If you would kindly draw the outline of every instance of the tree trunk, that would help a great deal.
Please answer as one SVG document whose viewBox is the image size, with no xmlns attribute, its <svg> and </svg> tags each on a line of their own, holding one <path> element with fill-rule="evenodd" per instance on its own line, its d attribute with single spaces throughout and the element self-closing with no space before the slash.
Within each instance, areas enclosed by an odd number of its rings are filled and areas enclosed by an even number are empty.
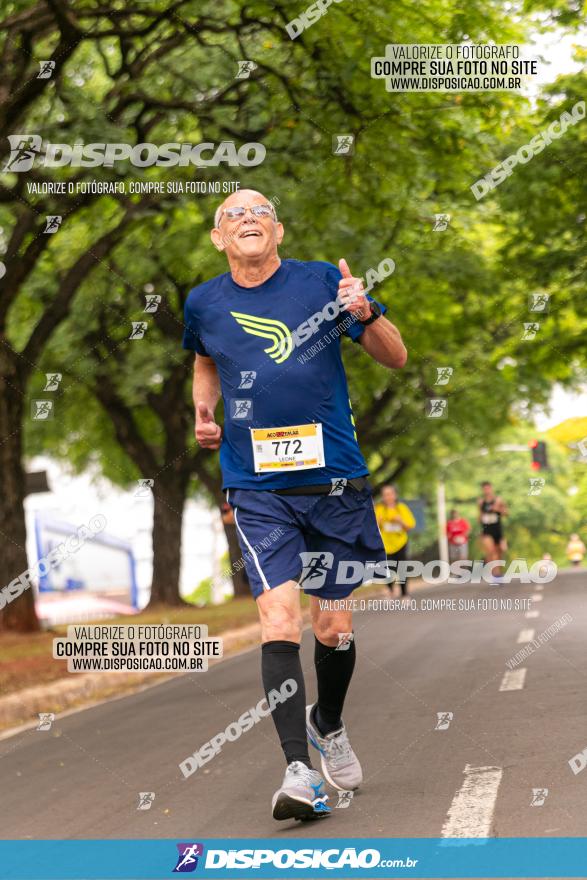
<svg viewBox="0 0 587 880">
<path fill-rule="evenodd" d="M 6 341 L 0 339 L 0 483 L 2 487 L 0 494 L 0 590 L 28 569 L 26 550 L 26 528 L 24 507 L 25 487 L 25 474 L 22 462 L 22 430 L 24 385 L 16 364 L 16 358 L 9 349 Z M 23 632 L 34 632 L 40 629 L 35 609 L 33 590 L 29 587 L 16 598 L 6 604 L 0 612 L 0 629 Z"/>
<path fill-rule="evenodd" d="M 179 606 L 184 604 L 179 592 L 181 552 L 182 520 L 187 488 L 187 479 L 182 475 L 165 472 L 162 476 L 155 479 L 152 489 L 154 498 L 154 513 L 152 537 L 153 553 L 153 573 L 149 606 L 160 604 Z"/>
<path fill-rule="evenodd" d="M 231 576 L 233 584 L 234 593 L 234 597 L 251 596 L 249 583 L 243 561 L 242 554 L 238 540 L 236 526 L 234 523 L 229 523 L 223 522 L 227 542 L 230 562 L 230 571 L 226 573 Z"/>
</svg>

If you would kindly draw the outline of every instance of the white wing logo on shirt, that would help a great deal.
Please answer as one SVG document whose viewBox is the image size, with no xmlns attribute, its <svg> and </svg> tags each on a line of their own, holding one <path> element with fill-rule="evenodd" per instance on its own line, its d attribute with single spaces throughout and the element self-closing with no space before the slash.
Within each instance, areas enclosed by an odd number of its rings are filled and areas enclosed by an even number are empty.
<svg viewBox="0 0 587 880">
<path fill-rule="evenodd" d="M 249 334 L 272 340 L 272 344 L 263 350 L 277 363 L 281 363 L 289 357 L 294 347 L 291 332 L 283 322 L 254 316 L 238 312 L 231 312 L 231 314 L 243 329 Z"/>
</svg>

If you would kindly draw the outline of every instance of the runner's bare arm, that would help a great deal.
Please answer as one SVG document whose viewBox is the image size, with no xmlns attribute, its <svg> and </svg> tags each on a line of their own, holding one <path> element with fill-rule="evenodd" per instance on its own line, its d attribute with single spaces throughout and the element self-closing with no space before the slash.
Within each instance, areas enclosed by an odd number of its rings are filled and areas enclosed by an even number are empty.
<svg viewBox="0 0 587 880">
<path fill-rule="evenodd" d="M 196 354 L 194 366 L 193 389 L 193 398 L 195 410 L 195 434 L 196 440 L 201 447 L 211 449 L 218 449 L 221 442 L 221 427 L 214 422 L 214 412 L 221 395 L 220 384 L 216 366 L 212 358 Z"/>
<path fill-rule="evenodd" d="M 506 505 L 502 498 L 498 496 L 493 506 L 495 511 L 501 513 L 502 516 L 508 516 L 508 510 Z"/>
<path fill-rule="evenodd" d="M 407 360 L 407 352 L 398 329 L 389 321 L 382 316 L 365 328 L 359 340 L 366 352 L 376 361 L 387 368 L 402 368 Z M 355 313 L 359 320 L 369 317 L 370 308 L 364 292 L 361 279 L 353 276 L 345 260 L 341 258 L 339 265 L 342 277 L 339 283 L 338 299 L 343 302 L 346 310 L 351 313 Z"/>
<path fill-rule="evenodd" d="M 359 340 L 366 352 L 381 365 L 392 369 L 404 367 L 407 361 L 407 352 L 398 329 L 382 315 L 372 324 L 366 327 Z"/>
</svg>

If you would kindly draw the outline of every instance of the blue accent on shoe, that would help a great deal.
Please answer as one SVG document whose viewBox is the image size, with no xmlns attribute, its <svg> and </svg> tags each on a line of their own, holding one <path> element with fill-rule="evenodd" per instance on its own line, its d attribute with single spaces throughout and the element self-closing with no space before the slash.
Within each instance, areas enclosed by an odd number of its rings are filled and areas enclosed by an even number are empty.
<svg viewBox="0 0 587 880">
<path fill-rule="evenodd" d="M 312 784 L 311 785 L 312 789 L 314 790 L 314 794 L 315 798 L 319 798 L 319 797 L 323 796 L 324 792 L 322 791 L 321 790 L 323 786 L 323 781 L 322 781 L 316 785 Z"/>
<path fill-rule="evenodd" d="M 323 801 L 319 801 L 313 805 L 314 812 L 318 813 L 319 812 L 331 812 L 331 808 Z"/>
<path fill-rule="evenodd" d="M 323 753 L 323 751 L 318 744 L 314 739 L 311 734 L 308 733 L 308 738 L 311 744 L 321 753 Z"/>
</svg>

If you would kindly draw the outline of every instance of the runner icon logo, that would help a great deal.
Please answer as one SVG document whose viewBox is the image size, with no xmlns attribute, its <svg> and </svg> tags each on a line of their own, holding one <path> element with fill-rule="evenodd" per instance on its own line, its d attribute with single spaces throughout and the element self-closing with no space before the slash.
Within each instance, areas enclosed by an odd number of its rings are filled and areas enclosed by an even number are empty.
<svg viewBox="0 0 587 880">
<path fill-rule="evenodd" d="M 2 172 L 22 172 L 30 170 L 33 165 L 35 157 L 40 153 L 42 145 L 42 140 L 40 136 L 35 134 L 20 134 L 15 135 L 7 135 L 11 151 Z"/>
<path fill-rule="evenodd" d="M 187 872 L 194 872 L 198 864 L 199 857 L 203 856 L 204 846 L 200 843 L 178 843 L 176 845 L 179 853 L 177 863 L 173 871 L 174 873 Z"/>
<path fill-rule="evenodd" d="M 338 791 L 338 800 L 335 808 L 341 809 L 345 809 L 349 807 L 354 794 L 355 793 L 351 790 Z"/>
<path fill-rule="evenodd" d="M 238 66 L 238 70 L 236 76 L 237 79 L 248 79 L 250 75 L 258 66 L 255 62 L 248 60 L 241 60 L 237 62 Z"/>
<path fill-rule="evenodd" d="M 454 371 L 452 367 L 437 367 L 437 376 L 434 385 L 447 385 Z"/>
<path fill-rule="evenodd" d="M 149 810 L 154 802 L 155 796 L 155 792 L 139 792 L 139 803 L 136 810 Z"/>
<path fill-rule="evenodd" d="M 45 731 L 50 730 L 55 717 L 54 713 L 39 713 L 39 724 L 35 730 L 41 731 Z"/>
<path fill-rule="evenodd" d="M 249 370 L 240 372 L 241 380 L 239 385 L 239 389 L 250 389 L 253 385 L 254 380 L 255 380 L 257 375 L 256 371 Z"/>
<path fill-rule="evenodd" d="M 342 495 L 347 484 L 347 478 L 332 478 L 331 481 L 332 486 L 329 495 Z"/>
<path fill-rule="evenodd" d="M 337 646 L 335 650 L 340 651 L 348 651 L 354 638 L 354 632 L 347 632 L 345 633 L 338 633 L 338 642 Z"/>
<path fill-rule="evenodd" d="M 31 414 L 33 420 L 46 420 L 54 417 L 53 405 L 54 407 L 53 401 L 49 400 L 31 400 Z"/>
<path fill-rule="evenodd" d="M 154 485 L 154 479 L 145 478 L 141 478 L 137 480 L 137 488 L 133 494 L 133 497 L 150 497 L 150 490 L 152 490 Z"/>
<path fill-rule="evenodd" d="M 435 219 L 432 231 L 446 231 L 450 222 L 451 215 L 446 213 L 435 213 Z"/>
<path fill-rule="evenodd" d="M 62 379 L 62 373 L 46 373 L 46 383 L 43 391 L 55 391 L 59 389 L 59 385 Z"/>
<path fill-rule="evenodd" d="M 532 789 L 532 797 L 531 801 L 530 806 L 541 806 L 544 804 L 549 792 L 548 788 L 538 788 L 536 789 Z"/>
<path fill-rule="evenodd" d="M 547 312 L 549 307 L 550 294 L 533 293 L 529 295 L 529 310 L 532 312 Z"/>
<path fill-rule="evenodd" d="M 332 141 L 332 152 L 336 155 L 354 155 L 354 135 L 346 134 L 341 135 L 334 135 Z"/>
<path fill-rule="evenodd" d="M 437 398 L 427 400 L 427 412 L 426 414 L 428 418 L 446 418 L 448 410 L 447 405 L 448 401 L 446 399 Z"/>
<path fill-rule="evenodd" d="M 452 712 L 437 712 L 437 722 L 435 730 L 444 730 L 448 729 L 452 720 L 454 716 Z"/>
<path fill-rule="evenodd" d="M 232 419 L 249 420 L 252 418 L 252 413 L 253 401 L 250 399 L 232 399 L 230 402 L 230 415 Z"/>
<path fill-rule="evenodd" d="M 62 221 L 62 215 L 47 215 L 45 219 L 46 219 L 46 223 L 44 231 L 45 234 L 53 234 L 57 232 L 61 225 Z"/>
<path fill-rule="evenodd" d="M 143 339 L 148 326 L 147 322 L 142 321 L 140 322 L 132 322 L 132 329 L 129 337 L 127 338 L 132 340 L 137 339 Z"/>
<path fill-rule="evenodd" d="M 146 303 L 145 307 L 143 311 L 146 312 L 153 313 L 157 312 L 159 304 L 160 304 L 162 299 L 161 295 L 151 294 L 147 294 L 145 297 Z"/>
<path fill-rule="evenodd" d="M 333 553 L 329 552 L 303 552 L 299 554 L 302 564 L 302 573 L 297 586 L 306 590 L 311 589 L 319 589 L 324 585 L 326 578 L 327 571 L 332 568 L 334 559 Z"/>
<path fill-rule="evenodd" d="M 535 338 L 539 330 L 541 324 L 534 322 L 523 322 L 524 330 L 521 339 L 524 341 L 531 340 Z"/>
<path fill-rule="evenodd" d="M 55 60 L 48 60 L 46 61 L 40 61 L 39 64 L 40 69 L 37 75 L 37 79 L 50 79 L 55 68 Z"/>
</svg>

